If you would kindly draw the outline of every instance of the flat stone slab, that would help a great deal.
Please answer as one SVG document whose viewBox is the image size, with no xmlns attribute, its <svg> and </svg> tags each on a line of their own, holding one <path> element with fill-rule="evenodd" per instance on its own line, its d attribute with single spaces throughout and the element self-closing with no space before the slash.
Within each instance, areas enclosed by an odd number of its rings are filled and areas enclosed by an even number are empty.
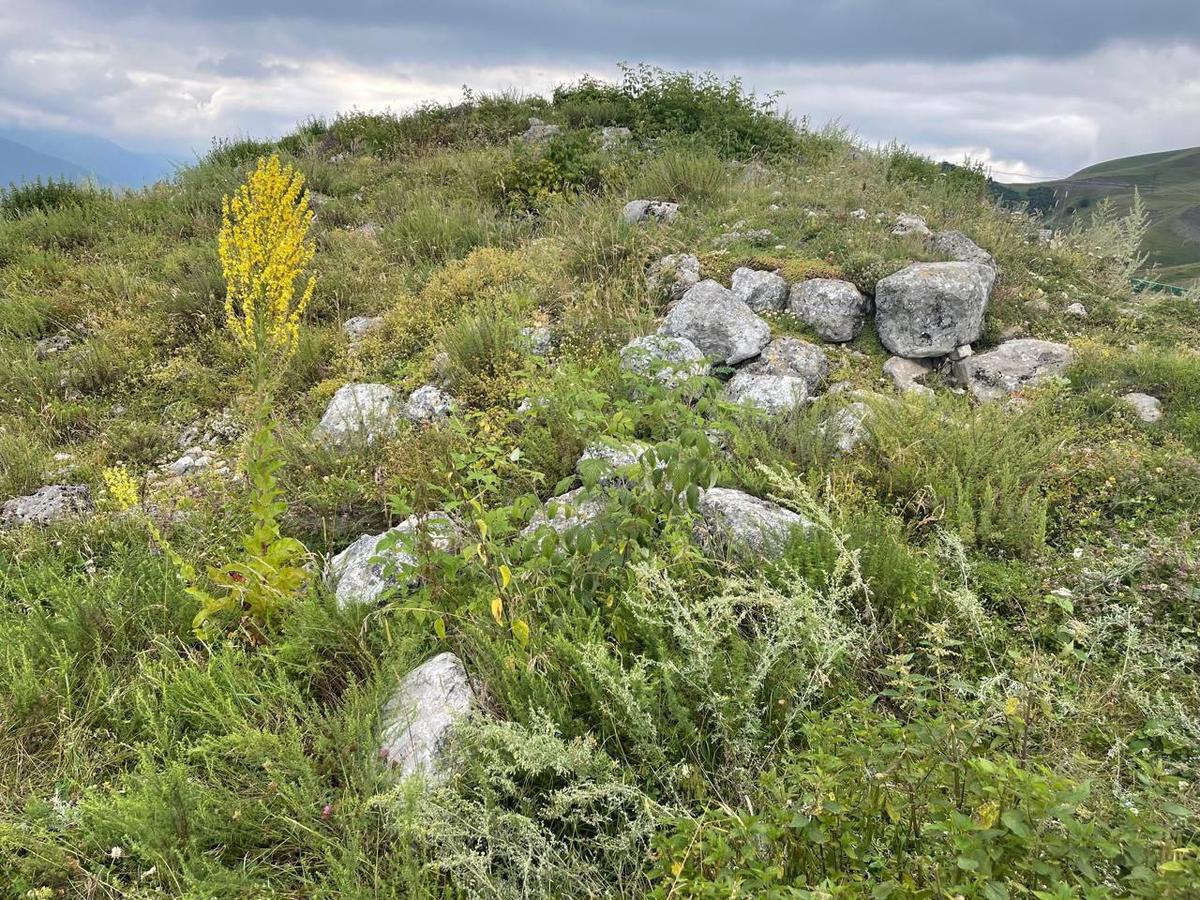
<svg viewBox="0 0 1200 900">
<path fill-rule="evenodd" d="M 1003 399 L 1026 388 L 1033 387 L 1051 378 L 1062 376 L 1073 359 L 1073 351 L 1064 344 L 1031 339 L 1017 339 L 1003 343 L 993 350 L 971 356 L 955 365 L 955 375 L 974 397 L 985 402 Z"/>
</svg>

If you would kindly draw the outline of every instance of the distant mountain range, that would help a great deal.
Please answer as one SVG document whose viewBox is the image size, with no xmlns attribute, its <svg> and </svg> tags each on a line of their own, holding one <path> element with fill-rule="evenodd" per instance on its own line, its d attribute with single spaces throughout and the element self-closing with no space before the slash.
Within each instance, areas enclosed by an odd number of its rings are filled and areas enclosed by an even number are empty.
<svg viewBox="0 0 1200 900">
<path fill-rule="evenodd" d="M 1149 254 L 1155 277 L 1163 281 L 1183 285 L 1200 282 L 1200 148 L 1190 148 L 1117 159 L 1088 167 L 1062 180 L 1031 184 L 994 185 L 994 191 L 1007 202 L 1026 205 L 1044 215 L 1048 224 L 1057 228 L 1069 228 L 1077 221 L 1086 222 L 1096 204 L 1108 197 L 1121 214 L 1129 209 L 1135 188 L 1139 191 L 1151 217 L 1152 224 L 1143 245 L 1143 251 Z"/>
<path fill-rule="evenodd" d="M 175 168 L 175 162 L 165 155 L 133 152 L 110 141 L 93 136 L 63 131 L 0 125 L 0 187 L 41 179 L 60 178 L 71 180 L 92 180 L 109 187 L 139 188 L 170 176 Z"/>
</svg>

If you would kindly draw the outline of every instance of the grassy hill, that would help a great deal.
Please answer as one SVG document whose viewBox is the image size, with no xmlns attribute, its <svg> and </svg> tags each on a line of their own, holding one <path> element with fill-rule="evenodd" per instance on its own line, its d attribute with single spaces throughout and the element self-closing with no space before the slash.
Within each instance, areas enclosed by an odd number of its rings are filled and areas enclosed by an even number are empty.
<svg viewBox="0 0 1200 900">
<path fill-rule="evenodd" d="M 0 530 L 0 897 L 60 897 L 1193 897 L 1200 878 L 1200 638 L 1196 631 L 1200 439 L 1200 310 L 1187 298 L 1130 294 L 1119 267 L 1086 240 L 1038 241 L 1038 221 L 996 211 L 979 176 L 793 127 L 732 84 L 637 69 L 623 84 L 568 84 L 546 98 L 481 97 L 404 116 L 359 113 L 307 125 L 278 142 L 229 142 L 167 182 L 123 196 L 85 189 L 7 191 L 0 205 L 0 504 L 57 483 L 91 490 L 92 515 Z M 724 364 L 672 386 L 622 369 L 619 349 L 658 328 L 670 300 L 646 269 L 668 253 L 695 253 L 703 276 L 727 284 L 738 266 L 781 272 L 787 280 L 846 279 L 865 292 L 913 261 L 942 259 L 920 235 L 893 233 L 901 212 L 967 234 L 1000 266 L 977 354 L 1015 335 L 1067 343 L 1075 359 L 1066 376 L 986 407 L 934 376 L 930 396 L 897 392 L 872 320 L 849 344 L 829 344 L 788 313 L 763 314 L 773 334 L 815 344 L 829 369 L 803 408 L 770 416 L 727 400 Z M 282 363 L 253 370 L 228 321 L 219 237 L 224 202 L 271 153 L 302 174 L 312 207 L 315 290 Z M 447 774 L 433 783 L 398 782 L 380 754 L 379 713 L 403 675 L 443 651 L 456 654 L 473 680 L 480 710 L 441 747 Z M 339 603 L 321 574 L 329 556 L 422 512 L 448 517 L 461 539 L 441 544 L 419 528 L 394 587 L 371 602 Z M 430 382 L 454 398 L 453 414 L 436 421 L 394 420 L 372 440 L 335 447 L 313 435 L 332 397 L 352 382 L 403 398 Z M 712 541 L 697 499 L 713 485 L 748 492 L 809 522 L 769 554 Z M 579 458 L 595 441 L 640 442 L 645 455 L 617 476 Z M 526 534 L 544 502 L 569 491 L 590 524 Z M 626 223 L 621 211 L 639 197 L 678 202 L 674 220 Z M 1132 390 L 1159 397 L 1164 417 L 1147 425 L 1117 398 Z M 839 448 L 836 422 L 862 415 L 860 442 Z M 363 315 L 375 326 L 354 340 L 342 326 Z M 561 129 L 524 138 L 531 116 Z"/>
<path fill-rule="evenodd" d="M 1200 281 L 1200 147 L 1113 160 L 1088 167 L 1061 181 L 1022 185 L 1008 185 L 1014 199 L 1029 201 L 1043 210 L 1049 224 L 1057 228 L 1069 228 L 1081 221 L 1086 223 L 1098 203 L 1108 197 L 1120 213 L 1129 210 L 1135 189 L 1141 194 L 1151 216 L 1152 225 L 1144 242 L 1144 251 L 1149 254 L 1148 264 L 1156 279 L 1185 286 Z"/>
</svg>

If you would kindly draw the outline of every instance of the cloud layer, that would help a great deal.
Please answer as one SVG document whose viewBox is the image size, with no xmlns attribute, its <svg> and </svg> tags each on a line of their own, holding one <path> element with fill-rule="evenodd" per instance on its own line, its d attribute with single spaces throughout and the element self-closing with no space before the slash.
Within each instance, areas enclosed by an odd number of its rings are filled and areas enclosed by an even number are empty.
<svg viewBox="0 0 1200 900">
<path fill-rule="evenodd" d="M 942 158 L 979 158 L 1005 174 L 1060 176 L 1102 158 L 1200 144 L 1200 3 L 1172 2 L 985 0 L 819 0 L 801 5 L 783 0 L 636 2 L 446 0 L 400 7 L 386 0 L 241 0 L 7 0 L 0 12 L 0 121 L 95 132 L 139 148 L 167 150 L 186 157 L 205 148 L 214 135 L 279 135 L 307 117 L 350 109 L 407 108 L 424 101 L 455 99 L 465 83 L 478 90 L 510 88 L 536 92 L 585 73 L 614 76 L 613 60 L 624 59 L 737 75 L 760 92 L 783 90 L 786 108 L 819 124 L 834 119 L 869 142 L 900 141 Z"/>
</svg>

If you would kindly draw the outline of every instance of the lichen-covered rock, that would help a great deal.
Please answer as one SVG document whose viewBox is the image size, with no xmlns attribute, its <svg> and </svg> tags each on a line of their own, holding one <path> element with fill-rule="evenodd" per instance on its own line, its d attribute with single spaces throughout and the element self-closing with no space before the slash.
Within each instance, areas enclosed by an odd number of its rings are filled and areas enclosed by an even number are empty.
<svg viewBox="0 0 1200 900">
<path fill-rule="evenodd" d="M 723 249 L 738 243 L 743 243 L 758 246 L 764 246 L 775 242 L 775 234 L 768 229 L 743 229 L 739 228 L 722 234 L 713 240 L 713 246 L 718 249 Z"/>
<path fill-rule="evenodd" d="M 668 313 L 660 330 L 663 334 L 689 339 L 705 356 L 714 357 L 732 365 L 758 355 L 770 341 L 770 328 L 761 318 L 723 286 L 712 280 L 705 280 L 692 287 Z"/>
<path fill-rule="evenodd" d="M 18 527 L 23 525 L 46 526 L 60 521 L 83 518 L 91 514 L 94 508 L 90 488 L 81 484 L 55 484 L 40 488 L 32 494 L 6 500 L 0 508 L 0 527 Z"/>
<path fill-rule="evenodd" d="M 536 118 L 531 117 L 528 121 L 529 128 L 521 135 L 521 139 L 524 143 L 531 144 L 546 142 L 561 132 L 561 127 L 553 124 L 548 124 Z"/>
<path fill-rule="evenodd" d="M 600 144 L 603 150 L 612 150 L 629 140 L 632 136 L 632 132 L 628 127 L 620 126 L 607 126 L 600 129 Z"/>
<path fill-rule="evenodd" d="M 883 374 L 891 379 L 898 390 L 904 393 L 932 394 L 932 389 L 919 383 L 934 370 L 933 364 L 923 359 L 910 359 L 894 356 L 886 361 L 883 366 Z"/>
<path fill-rule="evenodd" d="M 673 302 L 678 300 L 692 287 L 700 281 L 700 261 L 694 254 L 668 254 L 649 266 L 646 276 L 648 286 L 654 290 L 663 290 Z"/>
<path fill-rule="evenodd" d="M 1088 318 L 1088 311 L 1084 304 L 1078 302 L 1074 302 L 1065 307 L 1065 314 L 1079 318 Z"/>
<path fill-rule="evenodd" d="M 461 661 L 453 653 L 443 652 L 407 673 L 385 705 L 380 716 L 380 755 L 403 777 L 421 775 L 436 781 L 445 775 L 445 750 L 454 726 L 476 709 L 475 692 Z"/>
<path fill-rule="evenodd" d="M 55 335 L 38 340 L 35 346 L 35 355 L 38 360 L 44 360 L 55 354 L 63 352 L 70 348 L 73 343 L 73 338 L 67 332 L 61 332 Z"/>
<path fill-rule="evenodd" d="M 536 356 L 548 356 L 553 348 L 553 332 L 548 326 L 540 325 L 538 326 L 528 326 L 520 329 L 520 333 L 525 340 L 531 353 Z"/>
<path fill-rule="evenodd" d="M 620 352 L 620 365 L 623 370 L 645 377 L 652 377 L 669 389 L 677 387 L 691 378 L 706 375 L 709 369 L 705 355 L 689 339 L 656 333 L 631 340 Z"/>
<path fill-rule="evenodd" d="M 607 485 L 622 482 L 629 475 L 640 471 L 640 463 L 642 458 L 650 448 L 648 444 L 638 441 L 631 441 L 620 443 L 597 441 L 588 445 L 576 463 L 576 471 L 581 477 L 594 465 L 600 472 L 599 483 Z"/>
<path fill-rule="evenodd" d="M 816 395 L 829 372 L 829 363 L 824 351 L 817 345 L 793 337 L 777 337 L 772 340 L 757 358 L 746 363 L 742 371 L 755 374 L 794 376 L 804 379 L 809 397 Z"/>
<path fill-rule="evenodd" d="M 1141 392 L 1132 392 L 1123 395 L 1119 398 L 1121 402 L 1131 409 L 1138 419 L 1146 423 L 1154 423 L 1160 420 L 1163 415 L 1160 399 Z"/>
<path fill-rule="evenodd" d="M 447 419 L 455 409 L 456 405 L 452 397 L 444 391 L 433 385 L 425 385 L 412 392 L 403 409 L 404 417 L 416 423 L 427 423 Z"/>
<path fill-rule="evenodd" d="M 313 433 L 313 439 L 325 445 L 342 447 L 357 444 L 370 444 L 394 431 L 397 420 L 395 391 L 386 385 L 366 383 L 350 383 L 338 389 Z"/>
<path fill-rule="evenodd" d="M 932 233 L 923 217 L 909 213 L 901 213 L 897 218 L 892 233 L 897 236 L 905 236 L 910 235 L 927 236 Z"/>
<path fill-rule="evenodd" d="M 814 329 L 823 340 L 834 342 L 847 342 L 854 339 L 860 332 L 870 307 L 870 301 L 850 282 L 832 279 L 809 279 L 792 286 L 788 302 L 788 311 Z"/>
<path fill-rule="evenodd" d="M 994 269 L 996 265 L 994 258 L 961 231 L 955 230 L 948 230 L 935 234 L 930 242 L 932 249 L 941 254 L 948 256 L 955 261 L 977 263 Z"/>
<path fill-rule="evenodd" d="M 992 269 L 975 263 L 947 262 L 943 263 L 915 263 L 878 282 L 875 298 L 876 323 L 881 341 L 890 352 L 904 358 L 924 358 L 947 355 L 957 347 L 977 340 L 982 335 L 984 319 L 995 274 Z"/>
<path fill-rule="evenodd" d="M 378 534 L 363 535 L 341 552 L 330 559 L 325 569 L 325 580 L 340 607 L 376 602 L 386 591 L 399 588 L 415 588 L 420 582 L 414 571 L 420 563 L 416 552 L 425 547 L 435 550 L 450 551 L 459 543 L 460 535 L 452 521 L 441 513 L 423 516 L 412 516 L 393 528 Z M 379 547 L 384 538 L 392 535 L 398 536 L 396 544 L 381 555 Z"/>
<path fill-rule="evenodd" d="M 832 437 L 834 445 L 839 452 L 845 454 L 852 453 L 867 436 L 866 420 L 870 414 L 869 406 L 860 401 L 855 401 L 839 409 L 827 418 L 820 427 L 821 435 Z"/>
<path fill-rule="evenodd" d="M 801 516 L 774 503 L 758 498 L 739 490 L 724 488 L 710 488 L 701 495 L 697 507 L 696 538 L 709 551 L 725 552 L 735 556 L 775 558 L 781 554 L 796 531 L 812 529 L 812 524 Z"/>
<path fill-rule="evenodd" d="M 639 199 L 628 202 L 622 210 L 621 217 L 626 224 L 637 224 L 652 219 L 660 222 L 671 223 L 678 215 L 679 207 L 677 203 L 660 200 Z"/>
<path fill-rule="evenodd" d="M 725 387 L 725 397 L 739 405 L 755 407 L 771 415 L 783 414 L 803 406 L 808 402 L 808 391 L 806 379 L 800 377 L 785 375 L 757 374 L 744 371 L 736 373 Z"/>
<path fill-rule="evenodd" d="M 1034 386 L 1050 378 L 1061 377 L 1074 357 L 1071 349 L 1064 344 L 1030 339 L 1018 339 L 1005 342 L 994 350 L 974 355 L 955 365 L 955 375 L 974 397 L 982 401 L 992 401 L 1002 399 L 1025 388 Z"/>
<path fill-rule="evenodd" d="M 575 527 L 585 527 L 594 521 L 603 513 L 606 504 L 603 496 L 589 496 L 585 488 L 578 488 L 552 498 L 536 513 L 521 532 L 521 536 L 528 537 L 536 534 L 545 527 L 561 535 Z"/>
<path fill-rule="evenodd" d="M 777 312 L 785 309 L 788 301 L 789 285 L 783 277 L 773 272 L 757 270 L 745 267 L 740 267 L 732 273 L 732 291 L 735 297 L 743 302 L 756 312 Z"/>
<path fill-rule="evenodd" d="M 384 318 L 380 316 L 356 316 L 345 321 L 342 326 L 343 332 L 352 343 L 359 343 L 372 331 L 383 325 Z"/>
</svg>

